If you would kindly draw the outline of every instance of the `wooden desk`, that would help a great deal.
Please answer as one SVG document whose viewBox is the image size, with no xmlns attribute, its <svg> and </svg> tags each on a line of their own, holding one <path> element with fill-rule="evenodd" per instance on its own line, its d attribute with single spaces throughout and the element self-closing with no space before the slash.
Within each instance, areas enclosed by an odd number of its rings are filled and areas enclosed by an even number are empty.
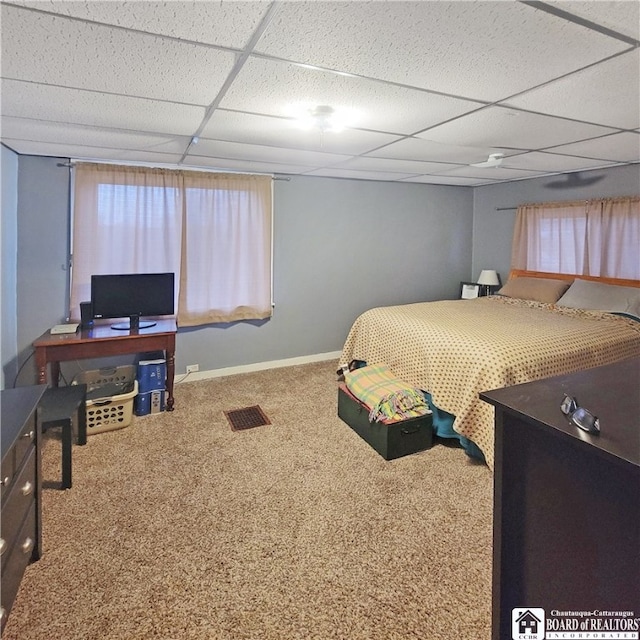
<svg viewBox="0 0 640 640">
<path fill-rule="evenodd" d="M 542 607 L 548 616 L 555 611 L 633 611 L 636 618 L 640 615 L 640 358 L 632 358 L 613 364 L 482 393 L 480 397 L 496 407 L 496 434 L 494 486 L 493 640 L 511 638 L 513 608 Z M 600 418 L 601 435 L 591 435 L 570 424 L 559 408 L 565 393 L 576 397 L 579 403 Z"/>
<path fill-rule="evenodd" d="M 58 386 L 60 362 L 78 359 L 97 358 L 110 356 L 163 350 L 166 354 L 167 373 L 166 382 L 166 410 L 170 411 L 174 409 L 175 339 L 177 328 L 175 320 L 158 320 L 156 325 L 147 329 L 142 329 L 132 332 L 111 329 L 111 324 L 97 324 L 90 328 L 80 330 L 73 334 L 62 334 L 52 335 L 48 330 L 33 343 L 35 350 L 35 359 L 38 375 L 38 383 L 47 384 L 47 365 L 51 364 L 51 381 L 53 386 Z"/>
</svg>

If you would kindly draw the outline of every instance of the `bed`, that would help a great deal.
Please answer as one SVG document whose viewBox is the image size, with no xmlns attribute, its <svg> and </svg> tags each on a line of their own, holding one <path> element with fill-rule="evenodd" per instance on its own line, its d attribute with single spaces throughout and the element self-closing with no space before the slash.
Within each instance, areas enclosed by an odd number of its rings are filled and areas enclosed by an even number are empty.
<svg viewBox="0 0 640 640">
<path fill-rule="evenodd" d="M 445 300 L 376 308 L 366 311 L 354 321 L 343 348 L 339 364 L 346 367 L 350 362 L 385 363 L 401 379 L 426 392 L 437 416 L 450 419 L 449 426 L 436 427 L 436 435 L 456 436 L 471 455 L 481 455 L 493 470 L 494 408 L 478 399 L 479 392 L 603 365 L 640 355 L 640 281 L 603 279 L 519 271 L 512 272 L 506 285 L 495 295 L 471 299 Z"/>
</svg>

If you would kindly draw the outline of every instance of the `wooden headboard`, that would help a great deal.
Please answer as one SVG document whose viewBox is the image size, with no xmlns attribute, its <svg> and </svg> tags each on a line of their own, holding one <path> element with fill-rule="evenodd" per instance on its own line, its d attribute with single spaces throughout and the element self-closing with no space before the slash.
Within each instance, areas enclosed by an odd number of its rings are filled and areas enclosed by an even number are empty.
<svg viewBox="0 0 640 640">
<path fill-rule="evenodd" d="M 564 274 L 522 270 L 516 269 L 512 269 L 509 274 L 509 278 L 526 277 L 545 278 L 569 280 L 581 279 L 622 286 L 628 286 L 640 288 L 640 280 L 625 279 L 584 275 Z"/>
</svg>

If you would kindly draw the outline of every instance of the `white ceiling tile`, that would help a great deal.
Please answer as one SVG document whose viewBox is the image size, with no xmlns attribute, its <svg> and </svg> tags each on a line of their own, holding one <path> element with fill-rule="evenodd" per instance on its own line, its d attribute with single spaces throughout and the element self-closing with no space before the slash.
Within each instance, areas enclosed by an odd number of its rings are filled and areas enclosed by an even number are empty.
<svg viewBox="0 0 640 640">
<path fill-rule="evenodd" d="M 102 159 L 116 161 L 159 162 L 176 165 L 180 160 L 182 154 L 158 153 L 146 151 L 133 151 L 122 149 L 104 148 L 62 143 L 49 143 L 7 139 L 2 141 L 19 154 L 58 157 L 66 157 L 74 159 L 91 160 Z"/>
<path fill-rule="evenodd" d="M 437 172 L 452 168 L 453 165 L 444 163 L 426 162 L 412 160 L 388 159 L 369 157 L 357 157 L 340 164 L 336 167 L 352 170 L 380 171 L 392 171 L 402 173 L 416 174 Z"/>
<path fill-rule="evenodd" d="M 481 107 L 481 103 L 435 95 L 422 91 L 389 85 L 374 81 L 325 72 L 285 63 L 253 58 L 246 63 L 219 106 L 225 108 L 281 116 L 290 116 L 294 104 L 329 105 L 337 109 L 344 108 L 355 112 L 354 127 L 392 133 L 408 134 Z"/>
<path fill-rule="evenodd" d="M 61 15 L 154 34 L 164 35 L 169 37 L 227 47 L 242 48 L 249 39 L 269 7 L 271 0 L 255 0 L 240 2 L 204 1 L 196 2 L 180 0 L 164 1 L 160 2 L 151 0 L 140 1 L 92 0 L 88 2 L 57 0 L 46 2 L 36 0 L 16 3 L 38 10 L 44 10 Z"/>
<path fill-rule="evenodd" d="M 563 10 L 622 34 L 640 41 L 640 3 L 635 0 L 555 0 L 553 4 Z"/>
<path fill-rule="evenodd" d="M 26 141 L 88 146 L 115 149 L 123 149 L 167 153 L 182 154 L 190 141 L 190 136 L 163 136 L 91 127 L 46 122 L 24 118 L 7 117 L 3 119 L 2 134 L 2 139 L 21 139 Z"/>
<path fill-rule="evenodd" d="M 598 167 L 603 167 L 603 160 L 566 155 L 562 155 L 549 152 L 531 152 L 523 154 L 510 156 L 504 159 L 502 167 L 514 169 L 523 169 L 539 171 L 553 172 L 572 171 Z"/>
<path fill-rule="evenodd" d="M 324 177 L 330 177 L 350 179 L 372 180 L 381 181 L 396 181 L 411 177 L 411 174 L 406 174 L 390 172 L 361 171 L 344 169 L 332 167 L 309 171 L 304 175 Z"/>
<path fill-rule="evenodd" d="M 599 126 L 499 107 L 490 107 L 442 125 L 433 128 L 418 136 L 441 143 L 454 144 L 463 139 L 468 146 L 483 147 L 491 146 L 498 147 L 508 147 L 522 149 L 539 149 L 556 144 L 567 143 L 611 133 L 612 129 Z"/>
<path fill-rule="evenodd" d="M 440 161 L 467 164 L 486 160 L 489 154 L 498 152 L 508 155 L 517 151 L 493 147 L 471 147 L 453 143 L 449 144 L 437 142 L 419 137 L 405 138 L 366 154 L 371 157 L 405 159 L 428 161 Z M 424 135 L 428 135 L 428 131 Z"/>
<path fill-rule="evenodd" d="M 430 175 L 424 175 L 420 176 L 416 176 L 404 179 L 403 182 L 411 182 L 429 184 L 454 185 L 457 186 L 477 186 L 498 181 L 492 181 L 485 179 L 473 178 L 469 178 L 458 176 Z"/>
<path fill-rule="evenodd" d="M 636 162 L 640 161 L 640 135 L 633 132 L 623 132 L 612 135 L 576 143 L 558 146 L 551 149 L 553 153 L 573 155 L 618 162 Z"/>
<path fill-rule="evenodd" d="M 481 168 L 469 166 L 462 166 L 439 172 L 437 175 L 450 176 L 460 176 L 470 178 L 474 178 L 492 180 L 508 180 L 520 178 L 528 178 L 540 176 L 543 172 L 538 172 L 527 170 L 510 169 L 502 166 L 495 168 Z"/>
<path fill-rule="evenodd" d="M 343 154 L 360 154 L 388 143 L 397 140 L 400 136 L 369 131 L 350 129 L 337 133 L 327 132 L 323 133 L 317 130 L 301 130 L 294 120 L 286 118 L 216 110 L 202 132 L 201 137 L 210 139 L 223 140 L 319 151 Z"/>
<path fill-rule="evenodd" d="M 505 102 L 506 105 L 594 123 L 631 129 L 640 126 L 640 49 L 630 52 L 547 85 L 533 90 Z"/>
<path fill-rule="evenodd" d="M 257 46 L 259 51 L 283 58 L 456 95 L 491 100 L 499 100 L 625 49 L 627 45 L 518 2 L 329 2 L 302 1 L 284 3 Z"/>
<path fill-rule="evenodd" d="M 27 11 L 2 5 L 2 73 L 4 77 L 61 86 L 194 104 L 207 105 L 216 97 L 234 63 L 234 54 L 204 46 L 68 19 L 37 12 Z"/>
<path fill-rule="evenodd" d="M 3 116 L 25 117 L 45 121 L 107 127 L 116 129 L 185 135 L 192 135 L 199 125 L 205 112 L 204 107 L 107 94 L 8 80 L 3 80 L 1 84 L 1 111 Z"/>
<path fill-rule="evenodd" d="M 323 166 L 333 164 L 347 160 L 350 156 L 312 151 L 249 144 L 201 139 L 197 145 L 191 145 L 190 155 L 194 157 L 201 156 L 209 156 L 241 160 L 279 163 L 286 164 L 297 164 L 311 166 L 319 164 Z"/>
<path fill-rule="evenodd" d="M 235 159 L 197 156 L 190 155 L 185 158 L 184 164 L 193 167 L 200 167 L 224 171 L 243 172 L 250 172 L 270 174 L 298 174 L 308 170 L 308 167 L 301 168 L 301 165 L 270 162 L 246 160 L 239 160 Z"/>
</svg>

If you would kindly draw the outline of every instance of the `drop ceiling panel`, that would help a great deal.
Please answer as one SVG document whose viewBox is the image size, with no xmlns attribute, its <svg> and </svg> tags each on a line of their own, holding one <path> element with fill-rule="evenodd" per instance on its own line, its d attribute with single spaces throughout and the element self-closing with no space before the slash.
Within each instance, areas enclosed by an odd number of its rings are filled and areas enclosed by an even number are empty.
<svg viewBox="0 0 640 640">
<path fill-rule="evenodd" d="M 242 48 L 250 38 L 271 3 L 271 0 L 251 0 L 251 2 L 187 2 L 181 1 L 160 2 L 146 0 L 142 2 L 92 0 L 88 2 L 71 2 L 67 0 L 56 0 L 46 3 L 38 1 L 16 3 L 38 10 L 52 11 L 58 14 L 144 32 L 226 47 Z"/>
<path fill-rule="evenodd" d="M 67 157 L 85 160 L 109 160 L 127 162 L 142 162 L 161 163 L 175 165 L 180 161 L 181 154 L 161 153 L 145 151 L 96 147 L 55 143 L 32 142 L 21 140 L 4 139 L 3 142 L 17 153 L 25 155 L 41 155 L 55 157 Z"/>
<path fill-rule="evenodd" d="M 3 137 L 35 142 L 39 140 L 43 142 L 98 147 L 167 153 L 182 154 L 188 145 L 190 138 L 182 137 L 159 136 L 151 134 L 146 135 L 135 132 L 127 132 L 90 127 L 38 121 L 24 118 L 4 118 L 3 123 Z"/>
<path fill-rule="evenodd" d="M 461 186 L 477 186 L 499 181 L 492 181 L 487 179 L 469 178 L 458 176 L 432 175 L 424 175 L 422 176 L 416 176 L 404 179 L 403 182 L 411 182 L 429 184 L 435 184 Z"/>
<path fill-rule="evenodd" d="M 411 160 L 387 159 L 368 157 L 361 157 L 352 159 L 340 164 L 337 168 L 353 170 L 380 171 L 388 170 L 400 173 L 417 174 L 434 173 L 452 168 L 454 165 L 444 163 L 424 162 Z"/>
<path fill-rule="evenodd" d="M 272 174 L 297 174 L 301 173 L 301 169 L 300 165 L 254 161 L 238 160 L 227 158 L 223 158 L 196 156 L 186 156 L 184 164 L 191 167 L 199 167 L 224 171 Z"/>
<path fill-rule="evenodd" d="M 607 28 L 635 39 L 640 40 L 640 3 L 635 0 L 600 0 L 596 1 L 574 0 L 564 0 L 556 3 L 558 7 L 575 15 L 599 24 Z"/>
<path fill-rule="evenodd" d="M 208 47 L 59 17 L 37 12 L 20 10 L 2 5 L 2 73 L 4 77 L 34 82 L 194 104 L 207 105 L 215 98 L 234 63 L 234 54 Z"/>
<path fill-rule="evenodd" d="M 640 134 L 632 132 L 623 132 L 604 137 L 586 141 L 554 147 L 552 153 L 566 154 L 619 162 L 636 162 L 640 161 Z"/>
<path fill-rule="evenodd" d="M 398 134 L 410 134 L 447 119 L 480 108 L 481 103 L 435 95 L 423 91 L 388 85 L 375 81 L 326 72 L 291 64 L 260 59 L 251 59 L 245 65 L 230 89 L 220 103 L 221 108 L 247 111 L 278 116 L 291 116 L 291 107 L 299 104 L 330 105 L 336 109 L 344 108 L 355 112 L 354 127 Z"/>
<path fill-rule="evenodd" d="M 501 167 L 516 169 L 523 169 L 552 172 L 574 171 L 600 167 L 610 163 L 602 160 L 565 155 L 561 155 L 548 152 L 532 152 L 524 154 L 516 155 L 505 158 Z"/>
<path fill-rule="evenodd" d="M 468 166 L 458 167 L 439 172 L 437 175 L 456 177 L 462 176 L 468 178 L 476 178 L 480 180 L 509 180 L 536 177 L 542 175 L 542 172 L 538 172 L 526 170 L 510 169 L 502 166 L 494 168 L 481 168 Z"/>
<path fill-rule="evenodd" d="M 630 52 L 542 87 L 532 90 L 505 103 L 510 106 L 570 118 L 576 118 L 594 123 L 631 129 L 640 126 L 640 49 Z M 629 105 L 635 104 L 639 106 L 635 109 L 629 109 Z"/>
<path fill-rule="evenodd" d="M 440 161 L 465 164 L 483 161 L 488 157 L 489 153 L 501 152 L 507 155 L 514 152 L 503 148 L 487 147 L 482 148 L 465 146 L 458 144 L 447 144 L 437 142 L 420 137 L 405 138 L 366 154 L 371 157 L 405 159 L 428 161 Z"/>
<path fill-rule="evenodd" d="M 286 59 L 476 99 L 499 100 L 623 50 L 627 45 L 526 5 L 514 2 L 413 2 L 408 12 L 404 2 L 305 2 L 284 2 L 257 47 L 259 51 Z"/>
<path fill-rule="evenodd" d="M 312 151 L 274 147 L 219 141 L 206 140 L 201 140 L 197 145 L 192 145 L 190 151 L 191 157 L 208 156 L 242 160 L 279 163 L 286 164 L 298 164 L 307 166 L 335 164 L 347 160 L 350 156 Z"/>
<path fill-rule="evenodd" d="M 58 123 L 69 123 L 126 130 L 165 133 L 176 135 L 191 135 L 201 121 L 205 111 L 204 107 L 195 106 L 71 89 L 7 80 L 3 80 L 1 86 L 1 110 L 3 116 L 23 117 Z"/>
<path fill-rule="evenodd" d="M 295 121 L 291 119 L 220 110 L 216 110 L 202 132 L 201 138 L 288 147 L 294 149 L 304 149 L 343 154 L 360 154 L 401 138 L 396 135 L 352 129 L 337 133 L 314 130 L 301 130 Z"/>
<path fill-rule="evenodd" d="M 610 128 L 499 107 L 490 107 L 429 130 L 418 136 L 423 138 L 443 143 L 454 144 L 463 139 L 469 146 L 482 147 L 493 146 L 526 149 L 539 149 L 562 143 L 567 143 L 603 135 L 613 132 Z"/>
<path fill-rule="evenodd" d="M 330 167 L 329 168 L 313 170 L 306 173 L 305 175 L 324 177 L 330 177 L 350 179 L 372 180 L 381 181 L 397 181 L 406 179 L 412 175 L 393 172 L 359 171 Z"/>
</svg>

